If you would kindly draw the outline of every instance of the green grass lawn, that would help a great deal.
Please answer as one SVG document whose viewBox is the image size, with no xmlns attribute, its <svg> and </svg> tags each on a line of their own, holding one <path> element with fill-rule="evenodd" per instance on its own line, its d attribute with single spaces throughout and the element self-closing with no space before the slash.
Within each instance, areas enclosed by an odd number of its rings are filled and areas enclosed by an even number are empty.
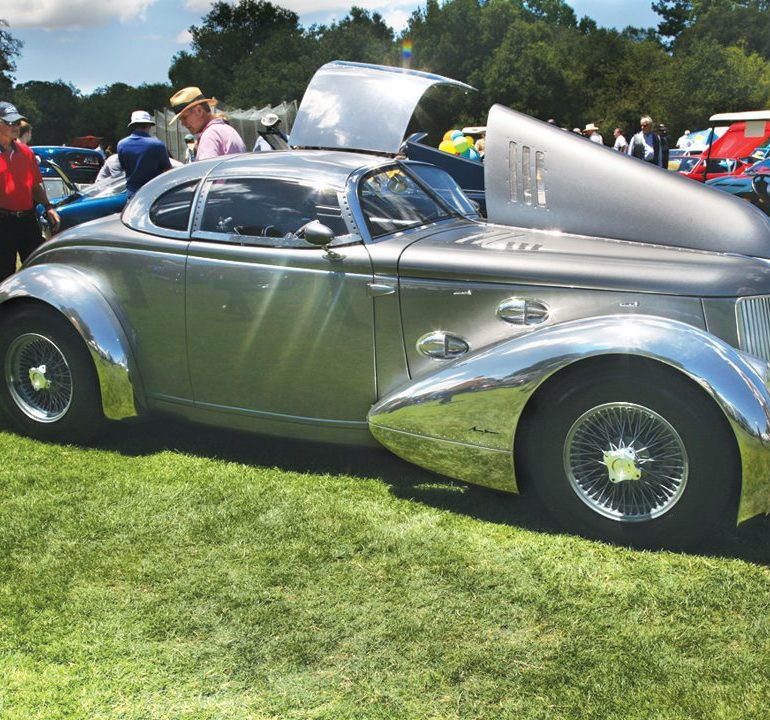
<svg viewBox="0 0 770 720">
<path fill-rule="evenodd" d="M 381 718 L 385 719 L 484 718 L 668 719 L 768 718 L 770 703 L 770 520 L 759 517 L 698 555 L 633 551 L 564 535 L 522 498 L 450 482 L 410 466 L 382 451 L 289 443 L 164 422 L 113 428 L 96 449 L 43 444 L 0 431 L 0 717 L 4 720 L 195 718 Z"/>
</svg>

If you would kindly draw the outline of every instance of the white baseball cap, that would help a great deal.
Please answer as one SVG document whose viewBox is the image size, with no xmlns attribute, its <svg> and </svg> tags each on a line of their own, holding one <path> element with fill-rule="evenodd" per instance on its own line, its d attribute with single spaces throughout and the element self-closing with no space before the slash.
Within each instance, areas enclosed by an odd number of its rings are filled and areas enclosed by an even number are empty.
<svg viewBox="0 0 770 720">
<path fill-rule="evenodd" d="M 130 127 L 136 124 L 149 124 L 154 125 L 156 124 L 152 116 L 146 111 L 140 110 L 132 111 L 131 120 L 128 125 L 129 129 Z"/>
</svg>

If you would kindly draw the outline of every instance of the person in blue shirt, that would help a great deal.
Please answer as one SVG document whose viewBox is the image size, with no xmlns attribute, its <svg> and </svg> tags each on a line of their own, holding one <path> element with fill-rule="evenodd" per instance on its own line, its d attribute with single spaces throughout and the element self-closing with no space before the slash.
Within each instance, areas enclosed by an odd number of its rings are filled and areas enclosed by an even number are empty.
<svg viewBox="0 0 770 720">
<path fill-rule="evenodd" d="M 128 197 L 132 197 L 138 189 L 155 177 L 171 167 L 170 157 L 165 144 L 158 139 L 150 135 L 150 130 L 155 123 L 151 115 L 145 111 L 138 110 L 133 112 L 128 127 L 132 134 L 119 141 L 117 151 L 120 163 L 126 174 L 127 181 L 126 186 Z"/>
</svg>

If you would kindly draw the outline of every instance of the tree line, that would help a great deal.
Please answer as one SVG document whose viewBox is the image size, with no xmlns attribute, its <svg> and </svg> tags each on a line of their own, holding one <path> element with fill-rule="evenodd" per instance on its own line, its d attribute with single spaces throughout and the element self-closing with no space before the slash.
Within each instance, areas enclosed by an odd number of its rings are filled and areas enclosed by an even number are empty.
<svg viewBox="0 0 770 720">
<path fill-rule="evenodd" d="M 609 136 L 613 127 L 636 130 L 640 114 L 647 113 L 667 125 L 672 134 L 705 126 L 711 113 L 770 108 L 770 0 L 656 0 L 651 6 L 660 19 L 657 28 L 602 29 L 589 17 L 580 17 L 562 0 L 429 0 L 413 13 L 403 31 L 396 33 L 379 14 L 354 6 L 341 21 L 303 28 L 296 13 L 265 0 L 239 0 L 236 5 L 217 1 L 197 25 L 190 27 L 192 49 L 175 54 L 168 71 L 169 82 L 134 87 L 116 82 L 85 95 L 67 81 L 14 83 L 15 62 L 24 50 L 6 23 L 0 19 L 0 97 L 13 101 L 28 115 L 35 129 L 35 143 L 61 143 L 86 133 L 114 140 L 124 136 L 126 119 L 135 108 L 158 109 L 166 106 L 172 89 L 196 84 L 228 107 L 249 108 L 300 98 L 317 67 L 334 59 L 411 67 L 445 75 L 478 88 L 454 108 L 456 120 L 470 124 L 484 123 L 488 107 L 497 102 L 543 119 L 554 118 L 559 125 L 572 128 L 595 122 Z"/>
</svg>

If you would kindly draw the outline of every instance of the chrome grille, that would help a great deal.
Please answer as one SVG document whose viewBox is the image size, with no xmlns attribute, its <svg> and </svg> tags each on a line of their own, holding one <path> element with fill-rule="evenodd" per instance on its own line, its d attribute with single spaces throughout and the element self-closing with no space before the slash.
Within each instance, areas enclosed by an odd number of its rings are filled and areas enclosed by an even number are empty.
<svg viewBox="0 0 770 720">
<path fill-rule="evenodd" d="M 748 353 L 764 359 L 770 362 L 770 296 L 760 296 L 762 297 L 740 298 L 737 303 L 737 324 L 739 344 L 739 348 Z"/>
</svg>

